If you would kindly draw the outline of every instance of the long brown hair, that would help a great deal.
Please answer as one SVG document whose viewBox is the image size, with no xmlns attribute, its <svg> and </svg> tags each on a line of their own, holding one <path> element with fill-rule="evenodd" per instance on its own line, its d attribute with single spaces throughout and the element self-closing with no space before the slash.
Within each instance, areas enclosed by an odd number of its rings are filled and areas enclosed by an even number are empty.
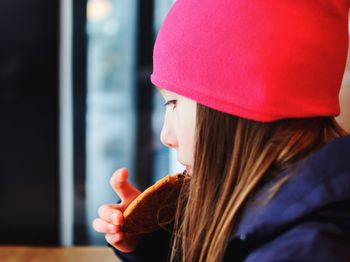
<svg viewBox="0 0 350 262">
<path fill-rule="evenodd" d="M 197 106 L 196 139 L 193 171 L 191 181 L 187 187 L 183 187 L 178 204 L 176 214 L 170 261 L 222 261 L 230 237 L 238 221 L 239 213 L 248 197 L 257 190 L 261 182 L 291 167 L 296 163 L 324 145 L 334 138 L 345 134 L 332 117 L 293 119 L 288 119 L 267 123 L 263 123 L 240 118 L 217 111 L 198 104 Z M 274 194 L 287 179 L 283 179 L 273 187 Z"/>
</svg>

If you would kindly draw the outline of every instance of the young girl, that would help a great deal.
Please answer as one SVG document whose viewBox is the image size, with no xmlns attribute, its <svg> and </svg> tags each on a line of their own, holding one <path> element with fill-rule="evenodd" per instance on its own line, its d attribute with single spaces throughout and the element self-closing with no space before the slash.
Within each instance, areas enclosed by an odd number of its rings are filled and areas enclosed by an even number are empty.
<svg viewBox="0 0 350 262">
<path fill-rule="evenodd" d="M 349 261 L 350 252 L 350 139 L 333 119 L 339 112 L 338 94 L 345 66 L 348 40 L 348 0 L 267 1 L 225 0 L 177 0 L 162 25 L 154 47 L 154 66 L 151 80 L 165 98 L 166 111 L 161 140 L 164 145 L 176 149 L 179 162 L 185 165 L 191 179 L 189 185 L 182 188 L 174 222 L 168 227 L 140 238 L 124 235 L 119 228 L 123 221 L 123 210 L 141 193 L 127 181 L 127 169 L 120 169 L 111 177 L 111 185 L 123 201 L 119 204 L 104 205 L 99 210 L 99 217 L 92 223 L 95 229 L 106 234 L 106 241 L 114 247 L 115 253 L 124 261 Z"/>
</svg>

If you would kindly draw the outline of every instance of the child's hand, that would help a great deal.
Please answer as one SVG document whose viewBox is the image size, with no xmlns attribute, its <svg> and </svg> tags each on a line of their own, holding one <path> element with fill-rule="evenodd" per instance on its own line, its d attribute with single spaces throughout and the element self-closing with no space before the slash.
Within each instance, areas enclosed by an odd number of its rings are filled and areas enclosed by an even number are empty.
<svg viewBox="0 0 350 262">
<path fill-rule="evenodd" d="M 121 168 L 114 173 L 110 180 L 110 184 L 116 193 L 121 199 L 121 204 L 109 204 L 103 205 L 98 209 L 99 218 L 96 218 L 93 222 L 93 226 L 96 231 L 100 232 L 105 234 L 106 241 L 117 249 L 121 251 L 126 253 L 134 251 L 138 245 L 139 239 L 136 237 L 125 236 L 122 231 L 121 233 L 120 227 L 123 223 L 124 218 L 123 213 L 128 206 L 141 192 L 134 187 L 127 181 L 128 177 L 128 170 L 125 168 Z"/>
</svg>

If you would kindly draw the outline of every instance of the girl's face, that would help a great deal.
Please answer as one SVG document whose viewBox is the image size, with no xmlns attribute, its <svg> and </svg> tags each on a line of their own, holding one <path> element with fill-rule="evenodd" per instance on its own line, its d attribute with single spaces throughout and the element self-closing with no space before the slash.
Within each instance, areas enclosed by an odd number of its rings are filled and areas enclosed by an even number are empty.
<svg viewBox="0 0 350 262">
<path fill-rule="evenodd" d="M 163 89 L 159 89 L 165 101 L 166 110 L 164 122 L 160 137 L 161 142 L 168 147 L 176 149 L 177 153 L 177 159 L 182 165 L 186 166 L 186 170 L 190 175 L 193 166 L 194 158 L 194 138 L 195 134 L 196 112 L 197 105 L 195 101 L 169 91 Z"/>
</svg>

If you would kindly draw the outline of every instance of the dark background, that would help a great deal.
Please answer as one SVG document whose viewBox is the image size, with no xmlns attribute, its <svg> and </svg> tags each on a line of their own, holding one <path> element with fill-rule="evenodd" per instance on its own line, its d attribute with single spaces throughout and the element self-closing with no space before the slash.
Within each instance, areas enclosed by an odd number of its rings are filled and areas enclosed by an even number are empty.
<svg viewBox="0 0 350 262">
<path fill-rule="evenodd" d="M 59 70 L 60 0 L 0 0 L 0 245 L 59 245 L 60 220 L 59 203 Z M 85 119 L 86 113 L 86 69 L 87 57 L 86 12 L 87 0 L 74 0 L 72 8 L 73 18 L 72 35 L 73 133 L 74 212 L 73 245 L 88 245 L 86 234 L 87 223 L 85 216 L 85 179 L 86 143 L 85 139 L 86 127 Z M 137 126 L 136 143 L 136 177 L 142 189 L 146 188 L 150 183 L 153 171 L 152 134 L 152 90 L 149 76 L 152 69 L 152 52 L 154 40 L 153 24 L 154 0 L 139 0 L 137 13 L 136 78 L 136 98 Z"/>
<path fill-rule="evenodd" d="M 29 0 L 25 1 L 15 0 L 0 0 L 0 7 L 0 160 L 0 244 L 44 244 L 51 245 L 58 244 L 59 238 L 58 215 L 58 82 L 59 0 Z"/>
</svg>

